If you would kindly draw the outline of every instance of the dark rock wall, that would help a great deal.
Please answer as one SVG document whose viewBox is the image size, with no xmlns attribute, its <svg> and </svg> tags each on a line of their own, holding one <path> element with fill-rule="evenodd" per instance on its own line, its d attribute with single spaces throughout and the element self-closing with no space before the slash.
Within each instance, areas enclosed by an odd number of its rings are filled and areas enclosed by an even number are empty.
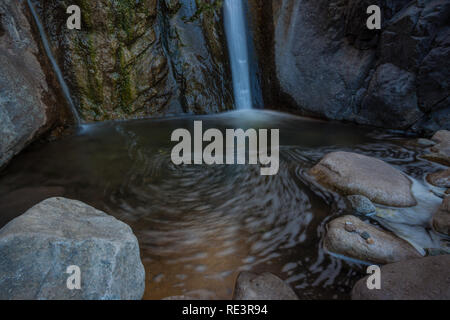
<svg viewBox="0 0 450 320">
<path fill-rule="evenodd" d="M 362 0 L 272 0 L 269 6 L 261 0 L 250 0 L 254 9 L 253 19 L 260 22 L 253 26 L 260 35 L 257 39 L 262 66 L 270 80 L 265 79 L 264 94 L 271 108 L 289 109 L 304 114 L 330 119 L 354 121 L 358 123 L 398 129 L 410 129 L 426 133 L 450 127 L 450 90 L 449 83 L 450 61 L 449 56 L 450 0 L 413 1 L 407 0 Z M 367 30 L 366 25 L 366 8 L 372 4 L 378 4 L 382 10 L 382 30 Z"/>
<path fill-rule="evenodd" d="M 216 0 L 201 1 L 189 0 L 95 0 L 41 0 L 38 7 L 60 65 L 84 120 L 95 121 L 114 119 L 123 119 L 184 113 L 208 113 L 224 111 L 233 108 L 231 79 L 223 30 L 221 3 Z M 82 9 L 82 30 L 68 30 L 66 26 L 66 8 L 73 3 Z"/>
<path fill-rule="evenodd" d="M 39 38 L 36 34 L 35 26 L 32 22 L 26 2 L 14 0 L 1 0 L 0 5 L 0 167 L 4 166 L 11 158 L 36 138 L 41 136 L 64 124 L 65 119 L 70 122 L 71 117 L 64 99 L 60 91 L 49 62 L 46 57 Z"/>
</svg>

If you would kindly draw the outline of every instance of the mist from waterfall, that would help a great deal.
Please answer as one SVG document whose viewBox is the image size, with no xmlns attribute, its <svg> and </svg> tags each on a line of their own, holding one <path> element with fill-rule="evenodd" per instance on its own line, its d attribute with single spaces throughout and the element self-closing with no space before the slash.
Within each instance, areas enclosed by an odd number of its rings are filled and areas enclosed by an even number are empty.
<svg viewBox="0 0 450 320">
<path fill-rule="evenodd" d="M 229 51 L 230 60 L 232 72 L 233 87 L 236 109 L 240 110 L 245 109 L 251 109 L 253 105 L 252 100 L 252 96 L 249 61 L 249 53 L 247 39 L 247 26 L 245 16 L 245 10 L 243 0 L 225 0 L 224 5 L 224 17 L 225 29 Z"/>
<path fill-rule="evenodd" d="M 57 77 L 57 79 L 60 85 L 64 96 L 71 110 L 76 124 L 78 125 L 81 121 L 76 108 L 71 97 L 69 89 L 64 79 L 61 71 L 54 57 L 47 38 L 44 28 L 42 24 L 31 0 L 27 0 L 27 3 L 34 20 L 38 29 L 46 54 L 50 61 L 52 65 L 54 71 Z"/>
</svg>

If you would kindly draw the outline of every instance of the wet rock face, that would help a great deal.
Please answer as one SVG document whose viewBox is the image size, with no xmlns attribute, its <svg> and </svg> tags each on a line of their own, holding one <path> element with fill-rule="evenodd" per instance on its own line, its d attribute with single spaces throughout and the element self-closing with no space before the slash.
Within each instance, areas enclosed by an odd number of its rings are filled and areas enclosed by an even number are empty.
<svg viewBox="0 0 450 320">
<path fill-rule="evenodd" d="M 367 278 L 362 279 L 355 284 L 352 293 L 352 300 L 450 300 L 450 270 L 448 266 L 450 265 L 450 255 L 441 255 L 439 256 L 429 257 L 409 260 L 387 265 L 381 267 L 381 290 L 369 290 L 367 287 Z"/>
<path fill-rule="evenodd" d="M 144 291 L 145 283 L 145 272 L 140 257 L 138 242 L 130 227 L 112 217 L 81 202 L 58 197 L 48 199 L 36 205 L 20 216 L 13 220 L 0 230 L 0 254 L 2 258 L 0 262 L 0 299 L 126 299 L 141 299 Z M 68 290 L 67 283 L 70 274 L 66 273 L 68 267 L 74 265 L 80 267 L 80 289 Z"/>
<path fill-rule="evenodd" d="M 316 165 L 309 172 L 317 181 L 323 185 L 339 192 L 345 195 L 363 195 L 375 203 L 397 207 L 409 207 L 417 204 L 411 190 L 411 181 L 398 170 L 386 163 L 378 159 L 354 153 L 346 152 L 334 152 L 327 155 Z"/>
<path fill-rule="evenodd" d="M 271 48 L 274 56 L 273 61 L 261 60 L 267 64 L 273 64 L 262 68 L 274 70 L 272 80 L 272 96 L 288 96 L 283 101 L 291 108 L 304 114 L 339 120 L 350 120 L 358 123 L 398 129 L 409 129 L 430 133 L 441 128 L 450 128 L 449 98 L 450 94 L 450 63 L 449 54 L 450 2 L 445 0 L 415 1 L 404 0 L 400 1 L 306 0 L 281 0 L 272 2 L 272 7 L 264 10 L 271 11 L 273 23 L 272 39 L 263 39 L 266 43 L 265 48 Z M 382 30 L 367 30 L 367 6 L 378 4 L 382 10 Z"/>
<path fill-rule="evenodd" d="M 298 300 L 298 298 L 292 289 L 282 280 L 276 276 L 270 273 L 256 274 L 249 272 L 241 272 L 237 278 L 233 296 L 233 300 Z"/>
<path fill-rule="evenodd" d="M 33 36 L 33 26 L 28 19 L 28 12 L 26 3 L 9 0 L 0 2 L 0 134 L 0 168 L 4 165 L 16 154 L 32 141 L 56 125 L 61 117 L 67 113 L 67 108 L 63 99 L 57 89 L 57 85 L 39 43 L 40 39 Z"/>
<path fill-rule="evenodd" d="M 111 119 L 122 119 L 182 113 L 206 113 L 222 111 L 232 108 L 231 78 L 228 75 L 228 70 L 220 7 L 211 0 L 211 5 L 198 8 L 194 0 L 91 1 L 79 0 L 70 1 L 46 0 L 41 2 L 39 10 L 66 79 L 83 118 L 87 121 L 95 121 Z M 81 8 L 82 20 L 82 30 L 67 30 L 66 25 L 66 8 L 72 4 L 76 4 Z"/>
<path fill-rule="evenodd" d="M 385 264 L 419 257 L 421 256 L 410 244 L 391 233 L 384 231 L 364 222 L 355 216 L 343 216 L 330 222 L 327 227 L 327 232 L 324 241 L 324 248 L 331 253 L 342 255 L 346 257 L 372 263 L 376 263 Z"/>
</svg>

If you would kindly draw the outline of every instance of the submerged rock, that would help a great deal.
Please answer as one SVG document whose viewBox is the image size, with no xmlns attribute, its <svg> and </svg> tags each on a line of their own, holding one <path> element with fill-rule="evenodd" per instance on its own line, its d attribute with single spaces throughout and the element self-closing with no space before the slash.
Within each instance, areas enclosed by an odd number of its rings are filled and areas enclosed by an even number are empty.
<svg viewBox="0 0 450 320">
<path fill-rule="evenodd" d="M 372 202 L 366 197 L 365 196 L 357 195 L 353 195 L 346 197 L 347 200 L 354 213 L 357 213 L 363 215 L 370 215 L 375 213 L 376 209 Z"/>
<path fill-rule="evenodd" d="M 145 272 L 140 257 L 138 242 L 130 227 L 105 213 L 78 201 L 58 197 L 48 199 L 36 205 L 20 216 L 13 220 L 0 230 L 0 299 L 141 299 L 145 285 Z M 70 275 L 66 271 L 69 266 L 76 266 L 80 267 L 81 289 L 69 290 L 66 284 Z"/>
<path fill-rule="evenodd" d="M 410 244 L 391 233 L 384 231 L 364 222 L 357 217 L 348 215 L 336 219 L 330 222 L 327 226 L 327 231 L 324 240 L 324 248 L 332 253 L 367 262 L 385 264 L 419 257 L 421 256 Z M 352 231 L 348 229 L 347 224 L 353 225 Z"/>
<path fill-rule="evenodd" d="M 412 182 L 404 175 L 399 171 L 383 161 L 370 157 L 354 153 L 344 152 L 334 152 L 327 155 L 315 166 L 309 171 L 320 183 L 337 191 L 346 195 L 363 195 L 375 203 L 391 206 L 400 207 L 408 207 L 416 205 L 417 203 L 411 191 Z"/>
<path fill-rule="evenodd" d="M 439 209 L 433 217 L 433 219 L 432 223 L 435 230 L 443 234 L 449 235 L 450 237 L 450 196 L 446 196 L 443 201 Z"/>
<path fill-rule="evenodd" d="M 438 143 L 431 148 L 431 153 L 423 155 L 423 157 L 429 160 L 449 166 L 450 166 L 450 131 L 444 130 L 436 132 L 432 139 Z"/>
<path fill-rule="evenodd" d="M 241 272 L 237 278 L 233 296 L 233 300 L 298 300 L 298 298 L 294 292 L 283 280 L 272 274 L 267 272 L 259 275 L 249 272 Z"/>
<path fill-rule="evenodd" d="M 426 177 L 427 181 L 431 184 L 438 187 L 445 188 L 450 188 L 450 169 L 446 169 L 448 170 L 439 171 L 431 174 Z"/>
<path fill-rule="evenodd" d="M 409 260 L 387 265 L 381 267 L 381 290 L 369 290 L 367 286 L 367 277 L 362 279 L 357 282 L 352 291 L 352 300 L 450 300 L 450 255 L 441 255 L 437 256 Z"/>
</svg>

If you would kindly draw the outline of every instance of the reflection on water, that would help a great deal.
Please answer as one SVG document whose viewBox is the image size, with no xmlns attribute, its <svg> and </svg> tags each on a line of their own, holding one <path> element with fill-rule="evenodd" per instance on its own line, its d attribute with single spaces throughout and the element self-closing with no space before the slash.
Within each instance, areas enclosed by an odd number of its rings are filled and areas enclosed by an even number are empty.
<svg viewBox="0 0 450 320">
<path fill-rule="evenodd" d="M 78 134 L 58 141 L 30 148 L 14 160 L 0 178 L 0 226 L 44 198 L 58 195 L 83 201 L 114 216 L 130 225 L 138 238 L 147 275 L 145 298 L 156 299 L 182 294 L 199 298 L 230 299 L 238 271 L 246 270 L 273 272 L 289 282 L 300 297 L 305 299 L 346 298 L 354 282 L 362 276 L 362 266 L 331 257 L 322 251 L 320 242 L 326 223 L 341 212 L 331 204 L 334 196 L 308 183 L 304 177 L 306 170 L 312 166 L 326 153 L 337 150 L 351 150 L 384 159 L 419 180 L 434 165 L 416 160 L 416 150 L 401 145 L 392 137 L 383 137 L 383 141 L 378 140 L 375 133 L 350 126 L 313 121 L 277 113 L 260 111 L 245 111 L 212 116 L 106 123 L 84 126 Z M 245 165 L 225 166 L 174 166 L 170 160 L 171 147 L 170 136 L 173 129 L 182 128 L 193 129 L 193 120 L 203 120 L 204 131 L 208 128 L 275 128 L 280 129 L 280 170 L 277 176 L 261 176 L 258 166 Z"/>
</svg>

